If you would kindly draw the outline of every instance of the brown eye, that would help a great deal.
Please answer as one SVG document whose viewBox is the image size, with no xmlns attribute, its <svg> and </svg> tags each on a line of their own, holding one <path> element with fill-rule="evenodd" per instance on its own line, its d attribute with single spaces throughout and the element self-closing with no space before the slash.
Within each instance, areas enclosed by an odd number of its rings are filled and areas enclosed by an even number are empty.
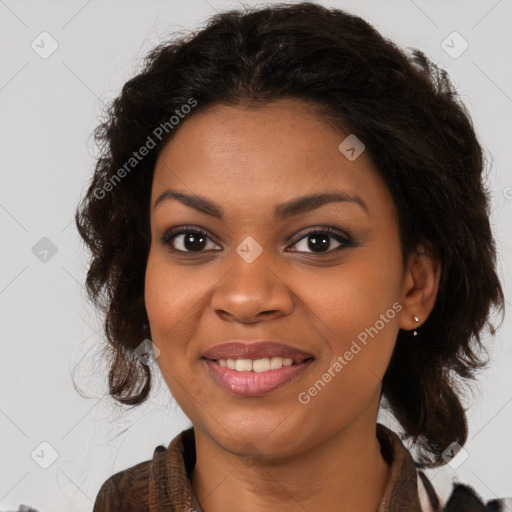
<svg viewBox="0 0 512 512">
<path fill-rule="evenodd" d="M 312 253 L 317 253 L 319 254 L 328 252 L 330 253 L 353 245 L 350 237 L 330 228 L 315 228 L 310 230 L 296 242 L 291 246 L 302 244 L 302 248 L 296 252 L 308 252 L 309 249 Z M 332 238 L 339 244 L 337 247 L 332 248 Z"/>
<path fill-rule="evenodd" d="M 193 253 L 197 253 L 204 252 L 207 246 L 209 241 L 216 245 L 203 230 L 187 228 L 182 228 L 181 230 L 168 233 L 161 239 L 164 244 L 169 246 L 169 249 L 174 252 Z"/>
</svg>

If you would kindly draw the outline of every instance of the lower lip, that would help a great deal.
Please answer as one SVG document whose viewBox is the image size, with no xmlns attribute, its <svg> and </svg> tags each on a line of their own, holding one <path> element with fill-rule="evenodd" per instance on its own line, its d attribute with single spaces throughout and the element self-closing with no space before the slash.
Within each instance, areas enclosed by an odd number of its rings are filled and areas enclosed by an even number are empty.
<svg viewBox="0 0 512 512">
<path fill-rule="evenodd" d="M 237 396 L 254 397 L 262 396 L 294 380 L 307 368 L 311 365 L 314 360 L 312 359 L 290 366 L 274 370 L 270 370 L 263 372 L 246 371 L 240 372 L 220 365 L 214 361 L 204 359 L 207 365 L 211 376 L 223 389 L 229 393 Z"/>
</svg>

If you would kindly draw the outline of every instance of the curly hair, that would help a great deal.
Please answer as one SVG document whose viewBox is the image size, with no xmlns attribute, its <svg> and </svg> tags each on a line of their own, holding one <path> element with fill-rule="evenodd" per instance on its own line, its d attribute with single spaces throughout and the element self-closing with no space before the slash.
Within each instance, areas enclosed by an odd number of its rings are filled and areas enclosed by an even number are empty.
<svg viewBox="0 0 512 512">
<path fill-rule="evenodd" d="M 484 157 L 469 114 L 444 70 L 440 69 L 418 49 L 401 50 L 360 17 L 308 2 L 228 11 L 212 16 L 204 27 L 159 44 L 146 55 L 138 74 L 125 83 L 119 96 L 111 102 L 93 136 L 100 150 L 91 182 L 75 213 L 78 231 L 92 254 L 85 283 L 89 297 L 105 315 L 105 354 L 109 362 L 109 395 L 119 403 L 137 405 L 147 399 L 151 386 L 151 370 L 134 355 L 134 349 L 149 335 L 144 299 L 144 280 L 150 241 L 149 205 L 154 167 L 159 151 L 189 118 L 217 104 L 253 107 L 286 97 L 309 102 L 331 125 L 364 141 L 366 151 L 390 191 L 399 215 L 399 230 L 404 269 L 408 256 L 421 242 L 442 266 L 437 302 L 413 344 L 408 331 L 400 330 L 382 385 L 382 394 L 396 419 L 420 449 L 422 467 L 436 467 L 445 463 L 441 453 L 454 441 L 464 446 L 469 431 L 457 384 L 464 379 L 474 379 L 476 370 L 488 365 L 477 352 L 484 347 L 480 334 L 487 322 L 493 335 L 496 331 L 489 319 L 492 305 L 503 312 L 504 296 L 496 270 L 496 249 L 490 225 L 490 197 L 483 183 Z"/>
</svg>

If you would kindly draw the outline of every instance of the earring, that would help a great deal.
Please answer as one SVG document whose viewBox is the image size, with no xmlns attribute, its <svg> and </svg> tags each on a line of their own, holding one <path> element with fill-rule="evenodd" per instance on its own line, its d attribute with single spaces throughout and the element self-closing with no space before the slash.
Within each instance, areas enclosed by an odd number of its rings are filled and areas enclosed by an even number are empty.
<svg viewBox="0 0 512 512">
<path fill-rule="evenodd" d="M 416 322 L 420 322 L 419 321 L 418 317 L 414 314 L 413 313 L 413 317 Z M 418 336 L 416 335 L 418 334 L 416 329 L 414 329 L 413 334 L 414 336 Z"/>
</svg>

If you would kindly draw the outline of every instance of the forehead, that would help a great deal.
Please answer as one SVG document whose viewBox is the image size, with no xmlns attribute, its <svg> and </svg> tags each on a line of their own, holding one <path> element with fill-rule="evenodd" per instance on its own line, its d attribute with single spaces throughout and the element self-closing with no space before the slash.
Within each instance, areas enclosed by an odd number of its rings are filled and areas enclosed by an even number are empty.
<svg viewBox="0 0 512 512">
<path fill-rule="evenodd" d="M 253 205 L 256 200 L 275 202 L 318 190 L 337 189 L 350 193 L 365 194 L 369 202 L 390 200 L 386 187 L 376 171 L 369 157 L 364 151 L 354 160 L 349 160 L 339 148 L 348 135 L 330 125 L 312 106 L 298 100 L 277 100 L 254 109 L 238 106 L 217 105 L 203 112 L 199 112 L 184 120 L 174 136 L 162 150 L 157 160 L 153 182 L 152 201 L 167 188 L 179 189 L 218 199 L 223 202 L 235 201 L 239 204 L 245 201 Z"/>
</svg>

